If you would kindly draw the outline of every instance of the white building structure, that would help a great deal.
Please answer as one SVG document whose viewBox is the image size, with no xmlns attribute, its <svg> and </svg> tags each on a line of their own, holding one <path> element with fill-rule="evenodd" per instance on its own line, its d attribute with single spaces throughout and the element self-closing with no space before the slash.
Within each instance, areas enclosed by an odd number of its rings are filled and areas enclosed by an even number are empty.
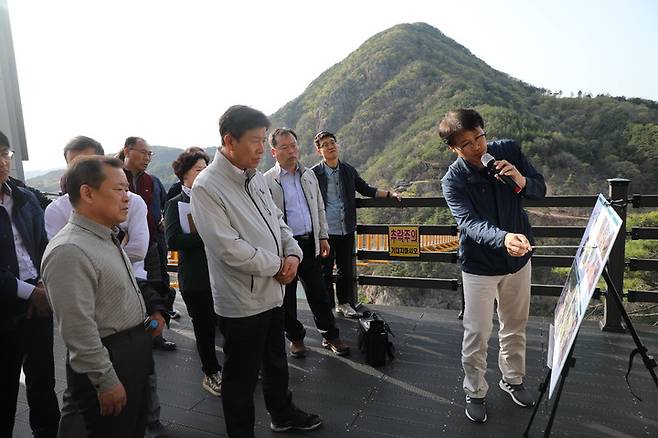
<svg viewBox="0 0 658 438">
<path fill-rule="evenodd" d="M 0 0 L 0 129 L 8 138 L 11 146 L 15 153 L 12 164 L 12 176 L 24 180 L 22 161 L 28 160 L 28 154 L 17 74 L 7 0 Z"/>
</svg>

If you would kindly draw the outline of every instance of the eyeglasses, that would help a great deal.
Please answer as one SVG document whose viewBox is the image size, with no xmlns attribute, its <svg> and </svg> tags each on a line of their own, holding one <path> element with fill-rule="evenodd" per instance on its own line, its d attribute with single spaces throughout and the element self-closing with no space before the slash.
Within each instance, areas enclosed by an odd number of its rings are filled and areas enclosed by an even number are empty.
<svg viewBox="0 0 658 438">
<path fill-rule="evenodd" d="M 14 154 L 14 151 L 10 150 L 7 150 L 0 152 L 0 158 L 7 160 L 13 159 L 12 158 Z"/>
<path fill-rule="evenodd" d="M 452 146 L 456 149 L 463 150 L 473 146 L 482 138 L 486 137 L 486 133 L 484 130 L 482 133 L 476 136 L 473 140 L 474 141 L 468 141 L 459 146 Z"/>
<path fill-rule="evenodd" d="M 144 150 L 132 148 L 130 148 L 130 149 L 138 152 L 145 156 L 151 157 L 155 155 L 155 152 L 151 151 Z"/>
<path fill-rule="evenodd" d="M 322 148 L 334 146 L 337 144 L 335 140 L 331 138 L 328 138 L 330 139 L 326 142 L 324 142 L 320 143 L 319 148 Z"/>
<path fill-rule="evenodd" d="M 281 151 L 295 150 L 298 149 L 298 144 L 296 143 L 290 143 L 292 144 L 278 145 L 275 148 L 275 149 Z"/>
</svg>

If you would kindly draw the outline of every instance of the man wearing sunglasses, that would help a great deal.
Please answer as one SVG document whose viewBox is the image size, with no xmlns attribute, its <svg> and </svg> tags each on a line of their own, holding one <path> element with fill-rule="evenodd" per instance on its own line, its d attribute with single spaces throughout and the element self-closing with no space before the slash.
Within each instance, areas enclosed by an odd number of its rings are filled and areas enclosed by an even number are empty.
<svg viewBox="0 0 658 438">
<path fill-rule="evenodd" d="M 502 375 L 499 385 L 518 406 L 529 407 L 534 405 L 533 396 L 522 386 L 525 375 L 526 327 L 529 312 L 531 268 L 530 260 L 533 241 L 529 219 L 522 206 L 522 198 L 537 199 L 545 197 L 546 189 L 543 177 L 525 157 L 517 143 L 511 140 L 486 141 L 483 118 L 473 109 L 460 109 L 449 113 L 439 122 L 439 134 L 457 158 L 450 166 L 442 180 L 443 194 L 460 230 L 459 262 L 462 271 L 464 302 L 462 363 L 465 375 L 463 385 L 466 396 L 466 416 L 473 422 L 485 422 L 487 418 L 485 402 L 488 386 L 485 378 L 488 341 L 492 332 L 494 300 L 498 302 L 499 336 L 499 365 Z M 488 153 L 493 157 L 493 163 L 485 166 L 483 156 Z"/>
</svg>

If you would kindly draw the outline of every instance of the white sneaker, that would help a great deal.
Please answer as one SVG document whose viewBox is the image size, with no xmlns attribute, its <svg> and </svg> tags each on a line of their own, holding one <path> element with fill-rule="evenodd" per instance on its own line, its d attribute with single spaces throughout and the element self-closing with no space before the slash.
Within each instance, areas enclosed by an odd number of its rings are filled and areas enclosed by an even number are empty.
<svg viewBox="0 0 658 438">
<path fill-rule="evenodd" d="M 216 396 L 221 396 L 221 387 L 222 379 L 221 372 L 218 372 L 212 375 L 206 375 L 202 382 L 202 387 L 212 394 Z"/>
<path fill-rule="evenodd" d="M 346 304 L 338 304 L 335 309 L 337 313 L 337 314 L 341 314 L 345 317 L 350 318 L 354 318 L 357 316 L 357 312 L 353 309 L 349 303 L 344 303 Z"/>
</svg>

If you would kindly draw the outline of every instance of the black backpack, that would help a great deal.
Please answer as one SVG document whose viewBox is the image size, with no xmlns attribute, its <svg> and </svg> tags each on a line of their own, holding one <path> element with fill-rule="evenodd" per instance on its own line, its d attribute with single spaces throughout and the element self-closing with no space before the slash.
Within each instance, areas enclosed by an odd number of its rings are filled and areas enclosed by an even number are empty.
<svg viewBox="0 0 658 438">
<path fill-rule="evenodd" d="M 375 313 L 365 312 L 363 317 L 359 318 L 358 339 L 359 349 L 366 355 L 366 363 L 374 367 L 385 366 L 387 355 L 391 361 L 394 356 L 394 347 L 388 336 L 390 334 L 394 336 L 388 324 Z"/>
</svg>

